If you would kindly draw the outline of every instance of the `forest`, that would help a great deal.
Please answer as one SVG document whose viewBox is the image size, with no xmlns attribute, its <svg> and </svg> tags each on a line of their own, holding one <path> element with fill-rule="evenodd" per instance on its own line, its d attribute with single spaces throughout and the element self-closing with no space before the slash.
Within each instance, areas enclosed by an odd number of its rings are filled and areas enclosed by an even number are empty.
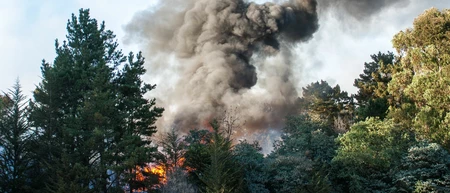
<svg viewBox="0 0 450 193">
<path fill-rule="evenodd" d="M 55 42 L 56 56 L 52 62 L 43 60 L 41 66 L 41 80 L 30 97 L 23 94 L 19 80 L 11 89 L 0 94 L 0 192 L 9 193 L 89 193 L 142 192 L 181 193 L 236 193 L 240 192 L 263 193 L 396 192 L 450 192 L 450 10 L 432 8 L 425 11 L 414 20 L 412 27 L 399 32 L 391 39 L 395 52 L 381 52 L 371 55 L 372 60 L 364 63 L 364 71 L 353 81 L 358 93 L 351 94 L 322 80 L 308 84 L 295 101 L 296 108 L 284 117 L 281 137 L 273 142 L 273 150 L 265 155 L 259 142 L 238 138 L 235 132 L 246 126 L 238 123 L 239 116 L 231 112 L 209 119 L 207 123 L 194 128 L 159 129 L 156 124 L 166 110 L 159 106 L 156 99 L 145 97 L 157 86 L 146 82 L 142 78 L 148 70 L 142 52 L 123 54 L 114 33 L 106 28 L 105 22 L 99 22 L 90 16 L 89 9 L 82 9 L 68 20 L 66 40 Z"/>
</svg>

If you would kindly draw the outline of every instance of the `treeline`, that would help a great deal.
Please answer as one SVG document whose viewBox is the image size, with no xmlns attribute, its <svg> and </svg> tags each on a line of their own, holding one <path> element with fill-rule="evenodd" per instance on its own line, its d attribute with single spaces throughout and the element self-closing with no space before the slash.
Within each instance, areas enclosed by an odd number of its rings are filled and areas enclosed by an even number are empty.
<svg viewBox="0 0 450 193">
<path fill-rule="evenodd" d="M 11 91 L 2 95 L 0 105 L 0 192 L 120 192 L 138 190 L 150 192 L 203 192 L 214 193 L 237 192 L 267 193 L 274 192 L 450 192 L 450 10 L 429 9 L 415 19 L 413 28 L 397 33 L 392 41 L 397 53 L 374 53 L 371 61 L 364 64 L 364 72 L 353 82 L 359 93 L 353 95 L 341 90 L 339 85 L 332 87 L 326 81 L 314 82 L 303 88 L 303 95 L 298 101 L 301 111 L 287 118 L 281 139 L 274 143 L 274 149 L 269 155 L 263 155 L 257 142 L 241 141 L 233 146 L 232 131 L 239 128 L 233 120 L 233 115 L 211 122 L 209 130 L 192 130 L 183 137 L 174 130 L 163 134 L 158 141 L 150 141 L 156 130 L 154 123 L 164 110 L 155 106 L 155 101 L 146 99 L 142 96 L 155 86 L 146 84 L 140 78 L 145 72 L 142 54 L 124 56 L 118 48 L 114 34 L 94 19 L 90 18 L 88 10 L 81 10 L 78 17 L 73 15 L 67 26 L 67 41 L 55 43 L 57 55 L 52 65 L 44 61 L 41 68 L 43 80 L 37 87 L 30 101 L 26 101 L 17 82 Z M 155 164 L 163 168 L 164 172 L 152 172 L 148 163 Z"/>
</svg>

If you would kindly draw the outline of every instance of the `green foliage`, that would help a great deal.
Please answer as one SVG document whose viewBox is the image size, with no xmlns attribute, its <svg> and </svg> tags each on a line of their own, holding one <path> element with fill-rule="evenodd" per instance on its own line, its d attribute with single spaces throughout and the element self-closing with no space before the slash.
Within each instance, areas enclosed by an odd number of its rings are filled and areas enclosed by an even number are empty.
<svg viewBox="0 0 450 193">
<path fill-rule="evenodd" d="M 422 142 L 417 145 L 409 148 L 408 153 L 403 159 L 398 171 L 395 175 L 395 184 L 396 192 L 450 192 L 450 154 L 438 144 Z"/>
<path fill-rule="evenodd" d="M 34 92 L 34 99 L 27 107 L 18 82 L 10 92 L 0 96 L 0 192 L 51 192 L 55 193 L 76 192 L 123 192 L 123 187 L 128 186 L 131 193 L 136 189 L 161 192 L 205 192 L 209 193 L 242 192 L 303 192 L 317 193 L 334 192 L 450 192 L 450 34 L 450 10 L 438 10 L 433 8 L 426 11 L 415 20 L 413 28 L 398 33 L 392 40 L 398 56 L 390 52 L 371 55 L 373 61 L 364 64 L 365 70 L 354 83 L 359 93 L 350 97 L 347 92 L 341 91 L 339 85 L 332 87 L 326 81 L 314 82 L 304 88 L 299 104 L 302 108 L 301 115 L 287 117 L 281 140 L 275 142 L 273 152 L 265 158 L 258 143 L 249 143 L 245 140 L 233 147 L 231 136 L 238 120 L 232 116 L 224 118 L 222 127 L 216 122 L 211 122 L 212 130 L 193 130 L 182 140 L 174 130 L 164 135 L 159 143 L 163 150 L 159 152 L 151 140 L 156 131 L 155 122 L 165 109 L 155 107 L 155 99 L 148 100 L 143 96 L 156 87 L 142 81 L 141 77 L 146 74 L 142 53 L 125 55 L 119 50 L 115 35 L 89 15 L 89 10 L 81 9 L 78 17 L 74 15 L 67 23 L 67 41 L 55 42 L 56 57 L 52 64 L 43 60 L 41 69 L 43 79 Z M 146 169 L 151 162 L 157 162 L 163 166 L 167 174 L 167 183 L 156 186 L 160 177 Z M 355 118 L 353 97 L 358 100 Z M 416 139 L 430 141 L 417 143 Z M 354 120 L 361 121 L 353 125 Z"/>
<path fill-rule="evenodd" d="M 327 170 L 323 169 L 316 171 L 311 171 L 312 175 L 310 175 L 309 183 L 299 190 L 298 192 L 303 193 L 328 193 L 332 192 L 332 187 L 331 182 L 330 182 L 328 177 L 329 175 Z"/>
<path fill-rule="evenodd" d="M 33 138 L 33 134 L 28 121 L 29 109 L 25 97 L 22 93 L 18 80 L 11 90 L 3 96 L 1 96 L 2 104 L 4 104 L 0 110 L 0 188 L 0 192 L 10 193 L 19 192 L 33 192 L 30 182 L 29 170 L 30 170 L 33 161 L 30 150 Z"/>
<path fill-rule="evenodd" d="M 266 171 L 266 167 L 265 163 L 264 156 L 261 152 L 262 149 L 257 142 L 249 143 L 245 140 L 243 140 L 233 148 L 233 153 L 237 162 L 243 168 L 244 176 L 244 185 L 246 189 L 245 192 L 258 193 L 268 193 L 269 191 L 265 186 L 269 181 L 269 176 Z"/>
<path fill-rule="evenodd" d="M 145 72 L 144 65 L 144 59 L 140 53 L 135 56 L 131 53 L 126 58 L 118 48 L 113 32 L 105 29 L 104 23 L 98 24 L 96 20 L 90 17 L 89 10 L 81 9 L 78 18 L 73 14 L 67 25 L 67 40 L 61 45 L 57 40 L 55 46 L 57 55 L 52 65 L 44 61 L 41 68 L 43 80 L 35 90 L 30 119 L 39 132 L 36 155 L 39 165 L 40 176 L 45 183 L 44 192 L 66 192 L 71 189 L 83 192 L 95 192 L 118 191 L 126 184 L 133 186 L 136 181 L 136 168 L 141 170 L 140 173 L 146 173 L 142 168 L 149 162 L 155 159 L 157 148 L 151 146 L 150 138 L 156 131 L 154 124 L 157 118 L 161 116 L 163 109 L 154 107 L 156 101 L 146 99 L 142 96 L 156 86 L 143 83 L 140 78 Z M 118 70 L 118 66 L 123 66 L 122 70 Z"/>
<path fill-rule="evenodd" d="M 143 95 L 155 88 L 155 85 L 150 85 L 145 83 L 141 80 L 141 76 L 145 74 L 144 59 L 141 53 L 137 53 L 136 58 L 132 52 L 128 57 L 128 62 L 118 74 L 116 79 L 114 79 L 118 90 L 118 96 L 115 100 L 117 101 L 118 113 L 120 118 L 114 133 L 115 150 L 113 154 L 113 160 L 116 162 L 114 168 L 118 175 L 122 175 L 124 171 L 128 171 L 122 183 L 139 184 L 135 178 L 135 171 L 140 168 L 139 172 L 145 174 L 146 172 L 143 168 L 150 162 L 154 162 L 162 157 L 157 151 L 156 147 L 152 147 L 150 138 L 156 131 L 154 124 L 159 116 L 160 117 L 164 109 L 155 107 L 155 99 L 147 100 Z M 134 187 L 131 189 L 146 188 L 152 185 L 154 176 L 148 173 L 149 179 L 149 183 Z"/>
<path fill-rule="evenodd" d="M 450 99 L 448 96 L 450 92 L 450 59 L 450 10 L 446 10 L 440 11 L 434 8 L 426 11 L 414 20 L 413 28 L 402 31 L 395 36 L 393 40 L 394 47 L 400 56 L 401 60 L 401 70 L 393 75 L 388 87 L 396 103 L 392 106 L 393 118 L 400 120 L 410 117 L 408 125 L 414 128 L 418 137 L 438 143 L 448 150 L 450 150 L 450 117 L 449 113 L 450 109 Z"/>
<path fill-rule="evenodd" d="M 357 99 L 358 103 L 357 102 L 358 107 L 356 111 L 356 115 L 358 120 L 364 120 L 368 117 L 378 117 L 383 120 L 386 116 L 389 105 L 387 96 L 388 97 L 389 93 L 387 91 L 389 81 L 390 82 L 392 75 L 395 72 L 396 64 L 394 55 L 391 51 L 386 54 L 379 52 L 378 54 L 370 55 L 373 61 L 368 63 L 364 63 L 365 69 L 363 70 L 363 74 L 360 74 L 358 79 L 355 79 L 354 86 L 358 88 L 358 93 L 353 96 Z"/>
<path fill-rule="evenodd" d="M 210 156 L 210 164 L 204 166 L 204 172 L 199 175 L 199 179 L 206 185 L 204 191 L 208 193 L 221 193 L 242 192 L 242 184 L 243 178 L 241 170 L 241 166 L 237 163 L 234 156 L 231 151 L 232 147 L 232 143 L 230 138 L 224 136 L 224 133 L 219 132 L 219 124 L 216 122 L 212 122 L 211 125 L 214 130 L 211 140 L 207 147 L 207 152 Z"/>
<path fill-rule="evenodd" d="M 284 133 L 281 137 L 281 141 L 275 143 L 275 151 L 271 154 L 278 155 L 285 155 L 298 153 L 305 156 L 310 159 L 322 163 L 329 163 L 335 154 L 336 146 L 334 141 L 335 135 L 331 128 L 325 123 L 312 120 L 308 115 L 300 115 L 286 118 L 286 127 L 283 129 Z"/>
<path fill-rule="evenodd" d="M 163 134 L 159 142 L 160 147 L 162 148 L 162 152 L 164 156 L 162 162 L 167 172 L 168 171 L 173 170 L 177 168 L 181 168 L 183 163 L 182 158 L 186 157 L 184 155 L 186 151 L 186 143 L 179 136 L 175 129 L 172 129 L 170 132 Z"/>
<path fill-rule="evenodd" d="M 303 96 L 299 100 L 300 105 L 303 111 L 303 113 L 307 113 L 311 116 L 317 119 L 321 120 L 325 120 L 328 124 L 333 126 L 335 130 L 339 132 L 343 132 L 347 130 L 351 122 L 354 107 L 353 103 L 353 99 L 349 97 L 347 92 L 341 90 L 339 85 L 332 87 L 325 81 L 322 80 L 319 84 L 319 82 L 312 83 L 305 88 L 303 88 Z"/>
<path fill-rule="evenodd" d="M 197 192 L 193 185 L 188 181 L 188 175 L 183 166 L 185 159 L 185 154 L 187 149 L 187 145 L 185 141 L 181 138 L 179 136 L 175 129 L 173 129 L 166 133 L 162 134 L 159 140 L 159 144 L 162 149 L 161 150 L 163 157 L 160 164 L 163 166 L 166 173 L 166 183 L 162 184 L 161 191 L 163 193 L 174 193 L 178 192 L 191 193 Z"/>
<path fill-rule="evenodd" d="M 39 140 L 40 151 L 38 155 L 42 168 L 49 182 L 53 179 L 59 179 L 59 181 L 77 183 L 79 190 L 87 190 L 89 186 L 93 186 L 92 190 L 100 191 L 106 187 L 108 161 L 108 150 L 112 148 L 111 138 L 114 130 L 115 120 L 121 120 L 115 114 L 114 86 L 110 83 L 113 76 L 113 66 L 124 59 L 120 51 L 116 51 L 117 45 L 114 40 L 115 36 L 109 31 L 105 30 L 104 22 L 99 26 L 95 19 L 90 18 L 88 10 L 80 10 L 79 18 L 73 15 L 67 26 L 67 39 L 61 46 L 57 40 L 55 46 L 57 55 L 52 66 L 43 60 L 42 71 L 42 81 L 34 92 L 33 112 L 31 118 L 34 127 L 38 128 L 40 133 Z M 47 184 L 50 190 L 61 189 L 53 184 Z"/>
<path fill-rule="evenodd" d="M 370 99 L 363 104 L 358 105 L 357 109 L 356 110 L 356 119 L 360 121 L 364 120 L 369 117 L 377 117 L 381 119 L 384 119 L 387 115 L 389 107 L 388 100 L 385 98 L 376 98 L 374 99 Z"/>
<path fill-rule="evenodd" d="M 391 168 L 396 166 L 399 162 L 402 155 L 413 141 L 413 136 L 391 120 L 382 121 L 373 117 L 363 122 L 360 122 L 352 126 L 351 130 L 338 138 L 339 146 L 337 153 L 332 162 L 334 172 L 333 181 L 340 186 L 341 191 L 360 192 L 383 191 L 390 187 L 391 179 L 389 173 Z"/>
<path fill-rule="evenodd" d="M 358 79 L 355 79 L 354 86 L 358 88 L 358 94 L 355 95 L 355 98 L 359 101 L 366 101 L 374 97 L 383 97 L 387 95 L 387 85 L 391 79 L 391 75 L 393 70 L 393 66 L 395 63 L 394 59 L 395 59 L 393 52 L 388 52 L 387 54 L 379 52 L 380 53 L 371 55 L 372 61 L 364 64 L 363 74 L 360 74 Z"/>
<path fill-rule="evenodd" d="M 269 188 L 271 192 L 306 192 L 310 191 L 325 192 L 330 189 L 328 178 L 329 166 L 330 162 L 334 155 L 336 148 L 334 141 L 335 136 L 330 126 L 325 123 L 316 121 L 305 115 L 288 117 L 286 123 L 282 140 L 275 143 L 275 150 L 267 157 L 267 169 L 270 175 Z"/>
<path fill-rule="evenodd" d="M 228 128 L 222 128 L 217 121 L 211 122 L 212 132 L 205 130 L 191 130 L 189 134 L 185 137 L 185 141 L 188 145 L 185 155 L 185 160 L 183 167 L 188 171 L 189 179 L 196 187 L 201 192 L 243 192 L 243 175 L 242 168 L 238 163 L 237 157 L 233 154 L 232 149 L 233 147 Z"/>
<path fill-rule="evenodd" d="M 304 156 L 298 153 L 293 153 L 289 155 L 276 155 L 278 156 L 271 155 L 267 158 L 266 163 L 267 167 L 266 169 L 270 177 L 267 187 L 271 192 L 288 193 L 297 192 L 299 191 L 308 184 L 309 174 L 312 170 L 313 166 L 313 162 Z"/>
<path fill-rule="evenodd" d="M 185 161 L 182 166 L 187 169 L 188 173 L 189 180 L 199 188 L 203 188 L 205 186 L 199 178 L 205 170 L 204 166 L 211 164 L 210 158 L 211 159 L 209 154 L 207 150 L 208 145 L 211 141 L 212 137 L 212 133 L 207 130 L 190 130 L 188 135 L 185 137 L 185 141 L 188 145 L 185 154 Z"/>
</svg>

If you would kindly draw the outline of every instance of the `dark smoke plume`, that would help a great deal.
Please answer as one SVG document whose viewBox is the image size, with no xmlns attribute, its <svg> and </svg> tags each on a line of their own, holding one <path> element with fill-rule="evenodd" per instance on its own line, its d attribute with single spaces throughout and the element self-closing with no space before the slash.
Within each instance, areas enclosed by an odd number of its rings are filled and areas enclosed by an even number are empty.
<svg viewBox="0 0 450 193">
<path fill-rule="evenodd" d="M 317 0 L 290 0 L 277 3 L 268 2 L 261 4 L 239 0 L 163 0 L 155 7 L 137 14 L 130 24 L 126 26 L 128 39 L 145 45 L 144 51 L 149 67 L 151 82 L 159 82 L 157 99 L 167 109 L 159 123 L 163 128 L 174 127 L 182 129 L 189 129 L 201 126 L 214 118 L 222 116 L 224 112 L 234 109 L 235 114 L 241 121 L 246 123 L 245 127 L 251 129 L 279 128 L 285 116 L 296 111 L 295 102 L 299 95 L 296 88 L 298 80 L 293 74 L 294 69 L 292 48 L 297 43 L 309 40 L 318 29 Z M 325 9 L 338 5 L 343 7 L 352 14 L 372 14 L 375 10 L 366 12 L 375 6 L 381 7 L 387 6 L 391 1 L 321 0 L 318 4 Z"/>
</svg>

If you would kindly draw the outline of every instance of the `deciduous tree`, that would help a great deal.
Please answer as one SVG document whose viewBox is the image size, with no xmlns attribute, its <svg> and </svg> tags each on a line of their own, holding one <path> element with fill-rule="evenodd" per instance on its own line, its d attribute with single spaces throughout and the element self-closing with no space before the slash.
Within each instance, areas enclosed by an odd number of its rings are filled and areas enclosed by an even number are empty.
<svg viewBox="0 0 450 193">
<path fill-rule="evenodd" d="M 333 182 L 339 186 L 340 191 L 347 192 L 362 192 L 385 191 L 392 186 L 392 176 L 389 175 L 390 169 L 395 167 L 400 163 L 400 159 L 403 154 L 414 141 L 413 135 L 391 120 L 386 120 L 382 121 L 376 118 L 372 118 L 358 123 L 352 126 L 351 130 L 338 138 L 339 146 L 338 151 L 332 162 L 333 168 Z"/>
<path fill-rule="evenodd" d="M 450 86 L 450 50 L 450 10 L 444 10 L 440 11 L 435 8 L 427 10 L 414 20 L 413 28 L 402 31 L 396 35 L 393 40 L 394 47 L 397 51 L 401 60 L 401 67 L 399 71 L 393 74 L 392 79 L 388 86 L 390 92 L 395 100 L 395 104 L 391 107 L 392 117 L 399 122 L 403 122 L 407 127 L 411 127 L 415 129 L 417 136 L 423 139 L 428 139 L 441 145 L 448 150 L 450 150 L 450 97 Z"/>
</svg>

